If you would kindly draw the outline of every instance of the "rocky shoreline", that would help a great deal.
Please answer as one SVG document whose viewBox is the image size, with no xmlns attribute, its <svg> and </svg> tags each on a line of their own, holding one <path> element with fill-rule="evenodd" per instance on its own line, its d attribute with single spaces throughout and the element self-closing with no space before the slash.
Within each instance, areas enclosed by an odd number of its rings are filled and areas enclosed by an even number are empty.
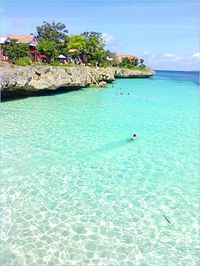
<svg viewBox="0 0 200 266">
<path fill-rule="evenodd" d="M 1 93 L 2 99 L 12 98 L 16 98 L 22 96 L 27 96 L 38 95 L 54 91 L 62 90 L 67 91 L 95 85 L 102 87 L 118 78 L 147 78 L 152 76 L 156 73 L 152 70 L 145 71 L 137 70 L 133 70 L 117 68 L 96 68 L 85 66 L 64 67 L 46 66 L 34 66 L 20 67 L 18 66 L 12 67 L 8 65 L 0 68 L 1 74 L 0 73 L 1 85 Z"/>
</svg>

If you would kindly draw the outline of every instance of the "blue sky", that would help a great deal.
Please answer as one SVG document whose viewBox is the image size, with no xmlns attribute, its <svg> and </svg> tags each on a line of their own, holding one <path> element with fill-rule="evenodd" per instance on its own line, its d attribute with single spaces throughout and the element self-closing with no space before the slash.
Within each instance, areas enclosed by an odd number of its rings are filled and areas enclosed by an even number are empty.
<svg viewBox="0 0 200 266">
<path fill-rule="evenodd" d="M 70 34 L 80 33 L 84 31 L 98 31 L 103 33 L 108 48 L 116 52 L 126 54 L 134 54 L 145 59 L 146 64 L 156 69 L 192 70 L 198 69 L 199 49 L 199 20 L 198 16 L 199 6 L 198 0 L 113 0 L 75 0 L 71 1 L 65 0 L 29 0 L 3 0 L 0 10 L 1 16 L 1 35 L 36 33 L 35 28 L 45 20 L 50 22 L 54 20 L 65 24 Z"/>
</svg>

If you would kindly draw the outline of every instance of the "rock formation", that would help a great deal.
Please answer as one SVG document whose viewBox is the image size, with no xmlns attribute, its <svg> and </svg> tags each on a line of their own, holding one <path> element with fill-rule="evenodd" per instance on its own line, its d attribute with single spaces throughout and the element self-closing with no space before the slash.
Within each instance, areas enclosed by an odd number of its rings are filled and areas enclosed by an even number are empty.
<svg viewBox="0 0 200 266">
<path fill-rule="evenodd" d="M 99 85 L 99 84 L 103 87 L 108 83 L 114 81 L 115 78 L 132 78 L 149 77 L 155 74 L 153 70 L 147 71 L 133 70 L 113 68 L 96 68 L 85 66 L 64 67 L 44 66 L 33 66 L 21 67 L 15 66 L 13 67 L 8 65 L 0 68 L 1 72 L 1 86 L 2 96 L 5 97 L 10 95 L 14 96 L 18 94 L 23 94 L 28 95 L 37 94 L 41 92 L 48 91 L 56 90 L 62 88 L 67 90 L 71 88 L 75 88 L 73 89 L 95 85 Z"/>
</svg>

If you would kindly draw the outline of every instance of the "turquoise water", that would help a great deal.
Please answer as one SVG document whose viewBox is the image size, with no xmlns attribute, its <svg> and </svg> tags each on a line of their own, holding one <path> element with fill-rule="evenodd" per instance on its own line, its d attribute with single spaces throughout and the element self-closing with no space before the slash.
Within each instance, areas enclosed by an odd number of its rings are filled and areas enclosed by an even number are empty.
<svg viewBox="0 0 200 266">
<path fill-rule="evenodd" d="M 75 265 L 81 266 L 90 265 L 112 266 L 151 265 L 165 266 L 182 265 L 198 265 L 199 232 L 198 228 L 199 216 L 199 98 L 198 77 L 196 73 L 173 72 L 158 72 L 156 76 L 150 79 L 120 79 L 106 89 L 89 88 L 73 92 L 42 97 L 35 97 L 2 103 L 1 108 L 2 119 L 1 168 L 1 226 L 2 230 L 1 243 L 1 266 L 44 265 L 66 266 Z M 133 132 L 137 133 L 136 141 L 130 141 Z"/>
</svg>

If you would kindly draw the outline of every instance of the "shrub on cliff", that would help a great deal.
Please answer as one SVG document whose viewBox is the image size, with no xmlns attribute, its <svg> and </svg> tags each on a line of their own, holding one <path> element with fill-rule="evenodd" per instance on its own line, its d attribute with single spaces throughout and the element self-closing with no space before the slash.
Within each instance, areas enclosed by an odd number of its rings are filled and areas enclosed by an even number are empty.
<svg viewBox="0 0 200 266">
<path fill-rule="evenodd" d="M 55 61 L 50 64 L 53 66 L 61 66 L 63 64 L 61 64 L 57 61 Z"/>
<path fill-rule="evenodd" d="M 24 58 L 20 58 L 15 61 L 15 64 L 19 66 L 26 66 L 31 65 L 31 60 L 27 57 L 22 57 Z"/>
<path fill-rule="evenodd" d="M 124 58 L 123 58 L 121 63 L 118 65 L 121 67 L 129 68 L 136 67 L 138 64 L 138 59 L 137 58 L 133 58 L 129 59 L 130 58 L 126 57 Z"/>
<path fill-rule="evenodd" d="M 17 43 L 17 41 L 16 40 L 12 40 L 10 44 L 5 47 L 5 51 L 4 52 L 7 57 L 8 57 L 11 62 L 15 62 L 18 59 L 24 57 L 28 57 L 29 53 L 29 46 L 26 44 Z"/>
<path fill-rule="evenodd" d="M 141 65 L 140 67 L 139 65 L 139 69 L 142 71 L 149 71 L 153 70 L 145 65 Z"/>
</svg>

